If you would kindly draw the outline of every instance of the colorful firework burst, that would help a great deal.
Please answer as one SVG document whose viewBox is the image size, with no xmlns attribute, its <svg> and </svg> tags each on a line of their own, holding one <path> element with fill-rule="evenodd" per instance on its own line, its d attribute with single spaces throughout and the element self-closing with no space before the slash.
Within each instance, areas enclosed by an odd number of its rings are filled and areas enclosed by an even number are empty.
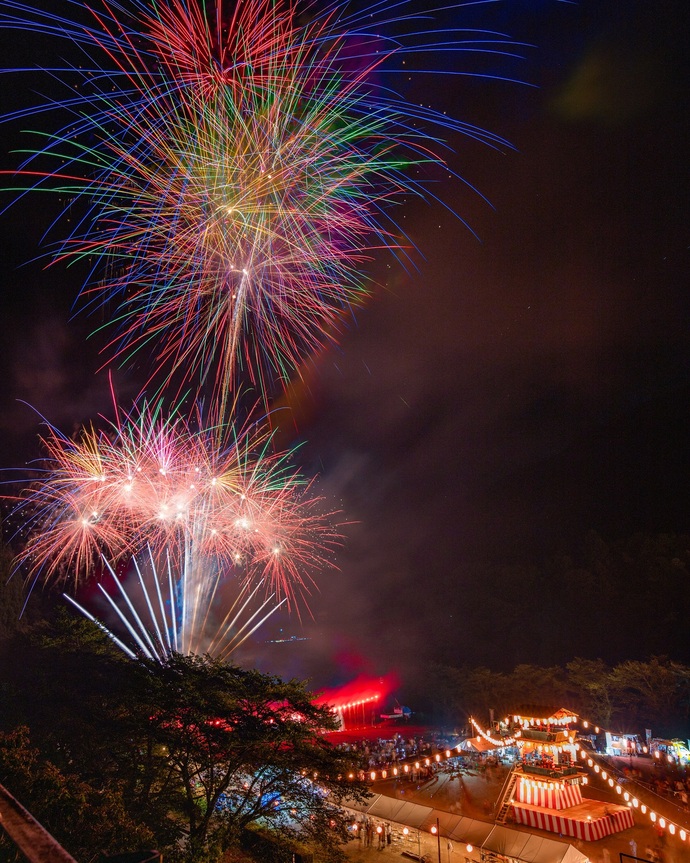
<svg viewBox="0 0 690 863">
<path fill-rule="evenodd" d="M 198 582 L 209 573 L 231 569 L 241 584 L 251 586 L 262 580 L 270 592 L 290 606 L 310 593 L 311 571 L 326 564 L 329 552 L 338 542 L 337 533 L 319 507 L 319 498 L 310 497 L 310 487 L 289 464 L 289 454 L 268 452 L 272 436 L 252 426 L 237 432 L 229 446 L 218 447 L 216 428 L 195 430 L 179 417 L 164 421 L 146 407 L 104 431 L 86 427 L 75 441 L 50 428 L 43 439 L 46 452 L 41 476 L 15 508 L 26 517 L 28 539 L 17 560 L 38 577 L 79 581 L 88 576 L 104 554 L 117 561 L 137 554 L 149 546 L 158 565 L 165 556 L 185 575 L 190 606 Z"/>
<path fill-rule="evenodd" d="M 367 290 L 362 264 L 377 248 L 400 249 L 402 236 L 391 217 L 391 206 L 410 195 L 426 195 L 425 183 L 408 169 L 424 163 L 443 163 L 443 144 L 436 136 L 445 128 L 501 145 L 501 139 L 424 106 L 410 103 L 387 84 L 412 54 L 437 55 L 450 51 L 508 52 L 506 38 L 496 33 L 427 31 L 406 0 L 395 4 L 373 3 L 359 16 L 338 1 L 326 4 L 244 0 L 235 4 L 132 0 L 127 7 L 105 1 L 84 25 L 17 3 L 6 3 L 0 26 L 36 30 L 69 39 L 79 47 L 81 67 L 50 71 L 71 86 L 62 106 L 69 114 L 68 124 L 35 149 L 21 168 L 22 180 L 86 202 L 86 208 L 67 238 L 58 242 L 57 259 L 99 257 L 107 264 L 83 294 L 90 305 L 115 304 L 106 326 L 120 325 L 106 353 L 125 362 L 141 351 L 150 351 L 154 378 L 215 386 L 214 395 L 223 404 L 241 375 L 252 380 L 267 399 L 276 378 L 286 381 L 302 359 L 333 338 L 343 317 Z M 22 114 L 57 109 L 54 102 Z M 55 169 L 41 169 L 45 156 L 54 161 Z"/>
</svg>

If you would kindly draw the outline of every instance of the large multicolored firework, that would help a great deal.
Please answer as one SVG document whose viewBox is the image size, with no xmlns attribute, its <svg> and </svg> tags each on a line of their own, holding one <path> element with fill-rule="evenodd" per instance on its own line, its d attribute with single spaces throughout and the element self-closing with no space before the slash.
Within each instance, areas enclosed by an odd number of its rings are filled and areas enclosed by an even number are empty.
<svg viewBox="0 0 690 863">
<path fill-rule="evenodd" d="M 99 0 L 97 8 L 67 0 L 76 20 L 14 0 L 0 0 L 0 26 L 68 40 L 70 60 L 45 72 L 63 94 L 5 117 L 8 121 L 64 112 L 64 126 L 41 132 L 16 174 L 13 192 L 46 190 L 69 202 L 60 224 L 70 226 L 49 252 L 56 261 L 91 260 L 91 277 L 81 291 L 85 307 L 101 312 L 108 333 L 105 364 L 134 362 L 150 371 L 145 390 L 174 403 L 191 394 L 212 407 L 210 427 L 162 417 L 145 406 L 104 429 L 86 428 L 75 441 L 48 426 L 44 471 L 16 508 L 26 520 L 28 539 L 18 559 L 36 578 L 84 580 L 106 569 L 122 589 L 112 566 L 133 558 L 146 611 L 142 618 L 123 588 L 121 596 L 131 615 L 112 605 L 140 651 L 152 656 L 203 649 L 227 656 L 236 636 L 277 605 L 294 606 L 311 591 L 311 572 L 325 564 L 339 537 L 284 453 L 273 454 L 271 436 L 252 426 L 233 432 L 238 393 L 246 382 L 255 386 L 266 406 L 304 361 L 335 337 L 345 318 L 368 292 L 364 263 L 382 249 L 404 257 L 411 244 L 397 225 L 393 209 L 411 196 L 431 196 L 424 167 L 444 165 L 442 134 L 458 131 L 497 146 L 504 140 L 407 99 L 395 85 L 415 65 L 417 75 L 435 71 L 425 64 L 446 54 L 513 52 L 501 33 L 426 30 L 431 10 L 412 0 L 376 0 L 359 13 L 343 0 L 123 0 Z M 214 640 L 207 640 L 213 605 L 230 580 L 239 587 L 240 607 L 231 599 Z M 260 594 L 262 605 L 242 624 L 245 604 Z"/>
<path fill-rule="evenodd" d="M 392 205 L 428 193 L 420 173 L 410 167 L 443 162 L 440 132 L 453 129 L 498 145 L 500 139 L 402 97 L 394 88 L 411 56 L 438 57 L 449 51 L 507 52 L 507 39 L 496 33 L 424 30 L 431 10 L 415 14 L 407 0 L 392 5 L 377 1 L 357 15 L 344 3 L 243 0 L 237 3 L 133 0 L 123 5 L 105 1 L 80 24 L 18 2 L 4 3 L 0 26 L 42 32 L 67 39 L 79 48 L 79 65 L 49 71 L 69 88 L 63 101 L 20 112 L 27 115 L 63 108 L 69 118 L 61 130 L 45 135 L 20 168 L 22 190 L 33 184 L 87 204 L 73 211 L 70 234 L 57 242 L 56 259 L 94 258 L 104 263 L 83 293 L 89 306 L 115 305 L 104 326 L 120 325 L 108 348 L 108 362 L 148 352 L 153 376 L 163 384 L 210 386 L 222 405 L 242 375 L 268 399 L 277 379 L 287 380 L 299 363 L 334 336 L 342 319 L 367 291 L 362 263 L 378 249 L 400 250 L 407 245 L 392 216 Z"/>
<path fill-rule="evenodd" d="M 46 452 L 42 475 L 16 507 L 25 518 L 28 538 L 18 562 L 48 580 L 63 578 L 77 583 L 98 568 L 104 554 L 115 560 L 131 557 L 150 547 L 157 565 L 167 558 L 183 574 L 190 608 L 201 582 L 229 570 L 241 585 L 252 586 L 264 581 L 268 591 L 290 605 L 310 592 L 310 572 L 325 565 L 338 540 L 337 532 L 298 473 L 290 466 L 289 454 L 269 452 L 271 436 L 253 426 L 237 432 L 230 446 L 218 448 L 216 428 L 196 430 L 180 418 L 164 421 L 146 407 L 104 431 L 86 427 L 75 441 L 50 428 L 43 439 Z"/>
</svg>

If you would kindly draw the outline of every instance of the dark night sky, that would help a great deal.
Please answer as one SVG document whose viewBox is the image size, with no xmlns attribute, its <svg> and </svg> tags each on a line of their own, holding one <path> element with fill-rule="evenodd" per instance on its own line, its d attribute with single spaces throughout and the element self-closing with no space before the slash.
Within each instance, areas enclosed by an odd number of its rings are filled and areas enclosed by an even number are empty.
<svg viewBox="0 0 690 863">
<path fill-rule="evenodd" d="M 474 609 L 469 571 L 479 560 L 536 561 L 557 550 L 573 551 L 589 528 L 611 538 L 639 531 L 686 531 L 690 462 L 687 453 L 690 378 L 687 117 L 687 15 L 684 2 L 509 0 L 454 12 L 463 24 L 495 28 L 526 44 L 520 61 L 504 59 L 490 69 L 536 86 L 459 77 L 431 86 L 419 77 L 408 93 L 507 138 L 516 149 L 494 150 L 457 138 L 450 164 L 491 201 L 493 209 L 457 181 L 444 179 L 442 196 L 468 221 L 479 240 L 439 206 L 407 205 L 400 213 L 419 251 L 409 272 L 382 260 L 373 269 L 386 283 L 344 332 L 339 345 L 305 368 L 305 382 L 285 399 L 304 445 L 298 461 L 320 475 L 319 490 L 343 512 L 347 543 L 338 557 L 339 571 L 324 574 L 311 604 L 314 620 L 285 622 L 285 630 L 311 637 L 261 659 L 275 671 L 314 676 L 319 684 L 363 671 L 382 673 L 415 658 L 482 662 L 485 645 L 459 637 Z M 48 218 L 35 203 L 20 204 L 2 218 L 3 290 L 0 427 L 2 462 L 11 467 L 36 454 L 34 415 L 16 400 L 26 400 L 64 430 L 109 408 L 106 380 L 94 375 L 96 346 L 83 347 L 90 321 L 68 315 L 81 274 L 16 265 L 34 255 Z M 135 390 L 121 374 L 117 386 L 124 402 Z M 494 636 L 491 615 L 484 610 L 487 642 Z M 591 653 L 608 657 L 607 635 Z"/>
</svg>

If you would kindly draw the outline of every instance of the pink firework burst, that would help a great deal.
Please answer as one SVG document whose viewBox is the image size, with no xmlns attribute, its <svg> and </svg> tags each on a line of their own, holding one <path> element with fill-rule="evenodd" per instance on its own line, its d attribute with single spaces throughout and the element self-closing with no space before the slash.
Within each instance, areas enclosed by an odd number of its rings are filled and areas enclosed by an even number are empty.
<svg viewBox="0 0 690 863">
<path fill-rule="evenodd" d="M 136 413 L 105 429 L 85 428 L 74 441 L 50 427 L 43 440 L 46 453 L 41 476 L 15 507 L 28 521 L 28 539 L 19 556 L 19 563 L 48 579 L 72 579 L 75 584 L 86 577 L 104 554 L 115 560 L 135 555 L 148 546 L 157 560 L 170 556 L 177 567 L 191 574 L 209 564 L 227 570 L 248 586 L 262 580 L 279 600 L 287 597 L 288 605 L 309 593 L 312 582 L 310 573 L 328 563 L 329 553 L 338 543 L 338 534 L 320 508 L 320 499 L 311 495 L 311 487 L 290 464 L 290 454 L 270 452 L 271 435 L 251 425 L 234 433 L 230 445 L 218 446 L 218 428 L 197 430 L 179 416 L 165 422 L 146 406 Z"/>
</svg>

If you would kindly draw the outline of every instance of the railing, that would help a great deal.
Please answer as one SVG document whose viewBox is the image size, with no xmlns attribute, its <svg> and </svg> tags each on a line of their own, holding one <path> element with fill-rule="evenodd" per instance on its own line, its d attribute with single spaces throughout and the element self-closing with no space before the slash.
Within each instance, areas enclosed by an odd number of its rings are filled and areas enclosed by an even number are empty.
<svg viewBox="0 0 690 863">
<path fill-rule="evenodd" d="M 51 835 L 4 787 L 0 784 L 0 825 L 30 863 L 77 863 L 74 859 Z M 156 851 L 140 851 L 105 858 L 103 863 L 150 863 L 161 860 L 161 855 Z"/>
<path fill-rule="evenodd" d="M 497 800 L 496 806 L 497 812 L 496 819 L 496 823 L 505 823 L 510 809 L 512 795 L 517 779 L 518 774 L 515 765 L 509 772 Z"/>
<path fill-rule="evenodd" d="M 581 772 L 575 767 L 553 767 L 549 768 L 523 763 L 522 768 L 523 773 L 543 776 L 551 778 L 559 778 L 576 775 Z"/>
<path fill-rule="evenodd" d="M 0 824 L 18 848 L 26 857 L 30 863 L 77 863 L 74 859 L 43 827 L 4 787 L 0 784 Z"/>
<path fill-rule="evenodd" d="M 543 731 L 535 729 L 524 729 L 521 733 L 521 739 L 524 740 L 551 743 L 564 743 L 568 742 L 568 736 L 563 730 L 555 731 Z"/>
</svg>

